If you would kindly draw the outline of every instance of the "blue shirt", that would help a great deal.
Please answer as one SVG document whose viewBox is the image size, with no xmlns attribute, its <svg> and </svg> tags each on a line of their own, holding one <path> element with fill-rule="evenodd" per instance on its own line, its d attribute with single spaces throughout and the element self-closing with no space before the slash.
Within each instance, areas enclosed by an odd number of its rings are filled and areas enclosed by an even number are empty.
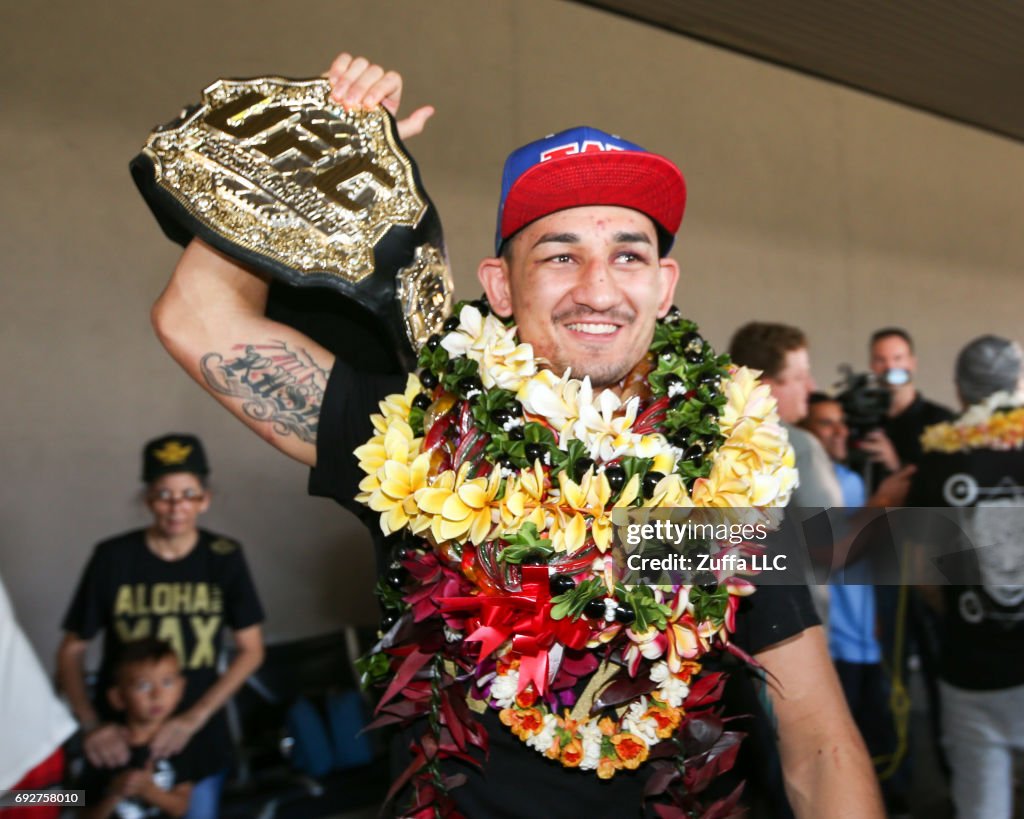
<svg viewBox="0 0 1024 819">
<path fill-rule="evenodd" d="M 830 594 L 828 632 L 830 653 L 834 660 L 856 663 L 878 663 L 881 659 L 881 649 L 875 634 L 875 600 L 874 587 L 867 584 L 867 563 L 863 560 L 838 571 L 829 588 Z M 866 501 L 865 487 L 861 476 L 844 465 L 836 463 L 833 467 L 842 492 L 844 506 L 849 509 L 862 508 Z"/>
</svg>

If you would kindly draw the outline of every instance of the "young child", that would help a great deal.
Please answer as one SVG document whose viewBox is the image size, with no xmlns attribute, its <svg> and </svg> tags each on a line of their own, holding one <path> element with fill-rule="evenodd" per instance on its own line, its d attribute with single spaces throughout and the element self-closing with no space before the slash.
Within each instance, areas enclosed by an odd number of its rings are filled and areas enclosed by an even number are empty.
<svg viewBox="0 0 1024 819">
<path fill-rule="evenodd" d="M 178 658 L 170 644 L 155 638 L 145 638 L 125 643 L 114 665 L 113 684 L 106 692 L 111 705 L 123 714 L 125 738 L 131 749 L 131 759 L 125 768 L 99 768 L 87 766 L 83 779 L 87 807 L 83 813 L 83 819 L 138 819 L 153 817 L 181 817 L 187 812 L 194 778 L 189 771 L 189 747 L 171 758 L 155 760 L 151 757 L 149 744 L 159 729 L 174 713 L 182 697 L 185 685 Z"/>
</svg>

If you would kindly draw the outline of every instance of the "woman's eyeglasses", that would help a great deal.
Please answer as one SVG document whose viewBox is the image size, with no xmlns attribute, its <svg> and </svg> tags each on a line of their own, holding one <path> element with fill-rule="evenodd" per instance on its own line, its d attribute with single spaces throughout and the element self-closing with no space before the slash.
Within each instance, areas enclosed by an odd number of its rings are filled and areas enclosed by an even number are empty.
<svg viewBox="0 0 1024 819">
<path fill-rule="evenodd" d="M 187 504 L 198 503 L 205 499 L 206 493 L 201 490 L 188 489 L 178 494 L 168 489 L 163 489 L 149 494 L 150 501 L 168 505 L 179 504 Z"/>
</svg>

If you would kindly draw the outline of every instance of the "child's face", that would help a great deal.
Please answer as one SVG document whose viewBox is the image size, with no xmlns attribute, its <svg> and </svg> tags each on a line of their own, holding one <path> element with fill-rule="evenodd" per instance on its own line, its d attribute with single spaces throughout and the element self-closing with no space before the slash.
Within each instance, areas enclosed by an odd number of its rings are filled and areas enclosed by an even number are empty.
<svg viewBox="0 0 1024 819">
<path fill-rule="evenodd" d="M 177 658 L 171 655 L 156 661 L 132 663 L 119 670 L 116 684 L 110 691 L 111 702 L 115 707 L 125 711 L 129 721 L 135 723 L 145 723 L 162 722 L 172 714 L 180 701 L 184 690 L 184 680 Z"/>
</svg>

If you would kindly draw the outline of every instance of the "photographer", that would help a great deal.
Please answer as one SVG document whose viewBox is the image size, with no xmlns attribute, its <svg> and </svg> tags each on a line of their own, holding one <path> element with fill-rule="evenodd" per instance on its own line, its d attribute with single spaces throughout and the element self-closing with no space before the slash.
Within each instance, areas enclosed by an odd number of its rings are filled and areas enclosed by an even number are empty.
<svg viewBox="0 0 1024 819">
<path fill-rule="evenodd" d="M 865 454 L 870 462 L 879 464 L 888 472 L 895 472 L 902 465 L 918 463 L 923 455 L 919 438 L 926 427 L 951 419 L 954 415 L 949 409 L 926 399 L 916 389 L 913 378 L 918 366 L 911 336 L 903 328 L 887 327 L 873 333 L 870 340 L 870 369 L 880 383 L 888 389 L 891 397 L 886 415 L 880 428 L 866 433 L 858 443 L 859 450 Z M 884 474 L 872 476 L 875 486 Z"/>
<path fill-rule="evenodd" d="M 920 438 L 925 428 L 953 418 L 950 410 L 923 397 L 914 384 L 917 362 L 910 333 L 899 327 L 887 327 L 873 333 L 870 340 L 870 367 L 874 382 L 866 376 L 849 376 L 846 388 L 839 397 L 851 431 L 850 448 L 851 464 L 860 465 L 868 487 L 878 486 L 888 474 L 908 464 L 917 464 L 923 456 Z M 918 663 L 927 695 L 930 728 L 933 740 L 941 734 L 937 677 L 938 624 L 916 592 L 906 587 L 881 586 L 876 589 L 877 616 L 882 643 L 883 665 L 890 669 L 892 687 L 898 691 L 904 686 L 911 668 Z M 908 753 L 902 752 L 893 757 L 884 782 L 888 806 L 898 812 L 909 788 L 912 768 Z M 897 640 L 897 634 L 906 634 L 906 640 Z M 935 748 L 941 760 L 942 750 Z M 904 721 L 903 731 L 910 728 Z"/>
</svg>

